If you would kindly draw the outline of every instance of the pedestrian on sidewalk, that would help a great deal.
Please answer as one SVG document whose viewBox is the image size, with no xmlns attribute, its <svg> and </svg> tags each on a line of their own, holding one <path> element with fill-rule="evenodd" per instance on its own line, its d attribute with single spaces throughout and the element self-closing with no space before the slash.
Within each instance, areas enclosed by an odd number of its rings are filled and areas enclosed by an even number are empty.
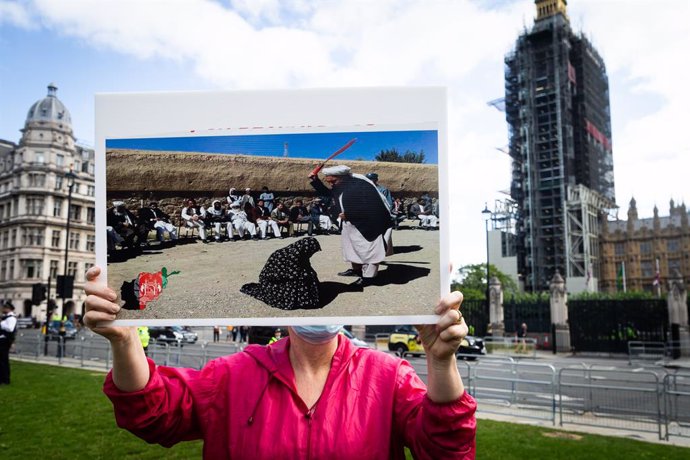
<svg viewBox="0 0 690 460">
<path fill-rule="evenodd" d="M 523 353 L 527 354 L 528 353 L 526 341 L 527 333 L 527 325 L 523 322 L 518 330 L 516 334 L 518 341 L 516 348 L 515 353 Z"/>
<path fill-rule="evenodd" d="M 104 390 L 114 406 L 117 423 L 148 442 L 169 447 L 183 440 L 204 439 L 204 458 L 269 459 L 279 458 L 362 458 L 405 458 L 404 446 L 408 446 L 417 459 L 475 459 L 476 402 L 465 390 L 459 373 L 455 354 L 468 331 L 459 309 L 463 296 L 458 292 L 445 296 L 434 309 L 439 318 L 437 323 L 418 327 L 427 358 L 428 386 L 424 384 L 408 362 L 376 350 L 356 347 L 339 332 L 341 325 L 289 327 L 289 337 L 266 347 L 251 344 L 242 352 L 212 360 L 201 370 L 164 367 L 146 359 L 140 346 L 134 346 L 137 332 L 127 327 L 99 326 L 101 322 L 113 320 L 120 309 L 115 291 L 98 281 L 100 267 L 93 267 L 87 272 L 85 325 L 110 341 L 113 355 L 113 368 L 106 378 Z"/>
<path fill-rule="evenodd" d="M 214 343 L 220 341 L 220 326 L 214 326 L 213 329 L 213 341 Z"/>
<path fill-rule="evenodd" d="M 14 311 L 15 308 L 11 302 L 4 302 L 2 309 L 2 315 L 0 319 L 0 384 L 10 384 L 10 374 L 9 351 L 15 336 L 17 324 L 17 320 Z"/>
</svg>

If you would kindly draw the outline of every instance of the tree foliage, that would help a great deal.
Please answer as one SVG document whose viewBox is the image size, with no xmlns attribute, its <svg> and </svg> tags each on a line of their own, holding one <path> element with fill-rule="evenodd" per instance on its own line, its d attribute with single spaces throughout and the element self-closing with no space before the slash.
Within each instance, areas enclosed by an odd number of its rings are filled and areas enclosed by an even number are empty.
<svg viewBox="0 0 690 460">
<path fill-rule="evenodd" d="M 466 299 L 485 299 L 487 286 L 486 271 L 486 263 L 462 266 L 458 271 L 459 281 L 452 284 L 452 289 L 461 291 Z M 514 280 L 496 268 L 493 264 L 489 264 L 489 277 L 496 276 L 500 282 L 505 296 L 508 295 L 516 295 L 518 292 L 518 288 Z"/>
<path fill-rule="evenodd" d="M 408 150 L 401 154 L 394 148 L 390 149 L 384 149 L 379 152 L 374 159 L 375 161 L 388 162 L 417 163 L 425 163 L 425 154 L 423 150 L 419 152 Z"/>
<path fill-rule="evenodd" d="M 568 300 L 626 300 L 649 299 L 653 299 L 657 297 L 650 292 L 642 291 L 629 291 L 625 292 L 617 292 L 613 293 L 599 292 L 584 292 L 573 294 L 569 294 Z"/>
</svg>

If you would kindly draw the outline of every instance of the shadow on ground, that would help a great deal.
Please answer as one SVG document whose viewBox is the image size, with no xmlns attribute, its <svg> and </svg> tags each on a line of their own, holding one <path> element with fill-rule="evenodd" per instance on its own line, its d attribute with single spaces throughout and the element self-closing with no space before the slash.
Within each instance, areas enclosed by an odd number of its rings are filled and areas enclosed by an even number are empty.
<svg viewBox="0 0 690 460">
<path fill-rule="evenodd" d="M 108 264 L 122 263 L 135 258 L 141 255 L 151 255 L 162 254 L 162 250 L 175 246 L 180 246 L 190 244 L 194 244 L 198 242 L 198 240 L 190 238 L 179 238 L 175 243 L 168 241 L 161 243 L 155 243 L 145 247 L 133 248 L 127 248 L 113 251 L 108 256 Z"/>
<path fill-rule="evenodd" d="M 370 287 L 383 287 L 392 284 L 401 285 L 422 277 L 428 276 L 431 270 L 428 268 L 417 267 L 412 265 L 397 263 L 381 263 L 387 269 L 379 271 L 378 276 L 371 281 Z M 319 308 L 326 306 L 336 299 L 339 294 L 347 292 L 362 292 L 363 288 L 346 283 L 334 282 L 320 282 L 319 289 L 320 299 Z"/>
</svg>

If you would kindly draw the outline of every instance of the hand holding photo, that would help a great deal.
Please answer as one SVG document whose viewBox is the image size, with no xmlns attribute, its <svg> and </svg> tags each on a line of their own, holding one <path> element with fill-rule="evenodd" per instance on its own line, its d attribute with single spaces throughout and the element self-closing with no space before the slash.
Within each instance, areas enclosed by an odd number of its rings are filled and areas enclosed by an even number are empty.
<svg viewBox="0 0 690 460">
<path fill-rule="evenodd" d="M 443 226 L 445 178 L 445 90 L 433 88 L 416 88 L 235 93 L 178 93 L 103 95 L 97 97 L 98 177 L 105 186 L 97 190 L 99 238 L 96 259 L 107 271 L 107 283 L 120 294 L 118 324 L 218 324 L 256 325 L 275 324 L 395 324 L 435 322 L 427 299 L 448 292 L 446 232 Z M 164 109 L 173 105 L 180 107 L 176 114 Z M 226 108 L 241 106 L 248 109 L 230 111 Z"/>
</svg>

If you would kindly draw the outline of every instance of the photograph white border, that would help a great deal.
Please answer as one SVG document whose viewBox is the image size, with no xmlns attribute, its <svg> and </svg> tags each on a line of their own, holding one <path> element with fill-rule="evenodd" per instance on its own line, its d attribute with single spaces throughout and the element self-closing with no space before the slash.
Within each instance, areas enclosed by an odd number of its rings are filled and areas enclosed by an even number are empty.
<svg viewBox="0 0 690 460">
<path fill-rule="evenodd" d="M 95 99 L 96 127 L 96 175 L 96 261 L 102 270 L 97 282 L 107 284 L 106 208 L 106 177 L 105 144 L 107 139 L 253 134 L 285 132 L 322 132 L 331 127 L 361 127 L 362 132 L 384 127 L 422 125 L 436 126 L 438 133 L 438 189 L 442 219 L 440 230 L 440 275 L 439 298 L 450 292 L 449 230 L 448 225 L 449 199 L 447 121 L 447 89 L 440 87 L 389 88 L 347 88 L 258 91 L 218 91 L 97 94 Z M 158 319 L 118 320 L 104 324 L 118 326 L 161 325 L 180 325 L 207 326 L 228 324 L 241 325 L 396 324 L 430 324 L 438 321 L 438 315 L 431 314 L 398 316 L 290 317 Z M 433 311 L 434 301 L 430 299 L 429 312 Z"/>
</svg>

